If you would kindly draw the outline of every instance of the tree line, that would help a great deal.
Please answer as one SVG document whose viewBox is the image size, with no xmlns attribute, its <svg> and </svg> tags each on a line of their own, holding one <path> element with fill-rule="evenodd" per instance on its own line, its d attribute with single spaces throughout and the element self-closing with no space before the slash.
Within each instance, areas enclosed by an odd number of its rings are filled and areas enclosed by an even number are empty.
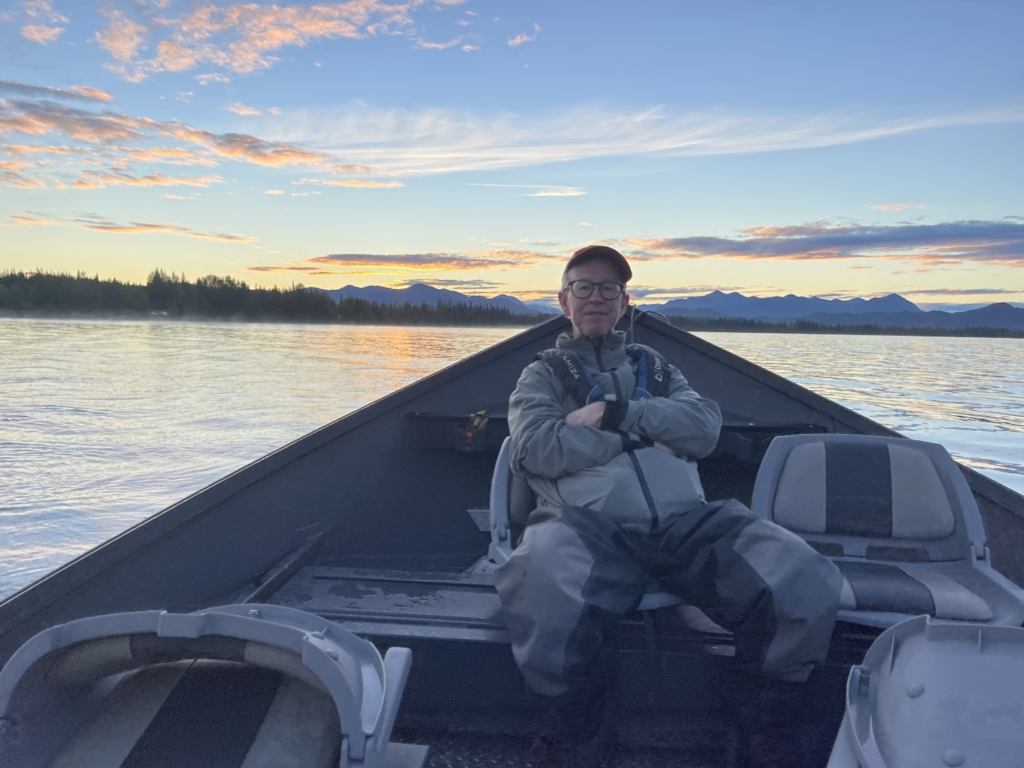
<svg viewBox="0 0 1024 768">
<path fill-rule="evenodd" d="M 39 272 L 29 273 L 10 271 L 0 274 L 0 313 L 25 315 L 53 315 L 88 314 L 123 316 L 153 315 L 180 318 L 418 325 L 532 325 L 550 318 L 546 314 L 527 315 L 515 314 L 503 308 L 455 303 L 389 305 L 352 298 L 336 303 L 326 293 L 297 284 L 288 289 L 252 287 L 235 278 L 210 275 L 191 282 L 184 276 L 156 269 L 150 274 L 145 285 L 78 274 Z"/>
</svg>

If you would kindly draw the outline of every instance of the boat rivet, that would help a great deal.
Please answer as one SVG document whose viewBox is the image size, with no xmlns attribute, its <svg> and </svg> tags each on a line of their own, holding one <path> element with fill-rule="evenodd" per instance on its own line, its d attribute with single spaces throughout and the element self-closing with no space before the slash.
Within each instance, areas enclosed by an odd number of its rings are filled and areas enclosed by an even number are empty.
<svg viewBox="0 0 1024 768">
<path fill-rule="evenodd" d="M 920 696 L 924 691 L 924 686 L 919 683 L 918 684 L 914 684 L 908 687 L 906 691 L 907 696 L 911 698 L 916 698 Z"/>
<path fill-rule="evenodd" d="M 964 754 L 955 749 L 950 749 L 945 752 L 943 757 L 944 763 L 952 768 L 962 765 L 965 759 Z"/>
<path fill-rule="evenodd" d="M 339 657 L 338 651 L 332 648 L 328 648 L 325 652 L 326 652 L 327 656 L 336 661 Z"/>
<path fill-rule="evenodd" d="M 252 609 L 248 612 L 249 616 L 255 617 L 259 617 L 261 612 L 257 609 Z"/>
</svg>

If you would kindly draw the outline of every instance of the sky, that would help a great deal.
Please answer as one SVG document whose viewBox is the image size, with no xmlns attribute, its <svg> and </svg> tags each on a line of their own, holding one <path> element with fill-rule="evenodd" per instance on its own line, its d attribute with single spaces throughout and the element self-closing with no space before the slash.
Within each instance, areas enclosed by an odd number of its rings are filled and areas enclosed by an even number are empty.
<svg viewBox="0 0 1024 768">
<path fill-rule="evenodd" d="M 0 0 L 0 270 L 71 272 L 141 283 L 156 268 L 186 276 L 229 275 L 262 286 L 435 285 L 477 295 L 511 294 L 528 301 L 552 296 L 569 253 L 598 241 L 619 248 L 635 264 L 631 294 L 650 302 L 722 290 L 760 296 L 868 297 L 898 293 L 929 310 L 1024 302 L 1024 5 L 1018 1 L 778 2 L 422 0 L 276 3 L 191 0 Z"/>
</svg>

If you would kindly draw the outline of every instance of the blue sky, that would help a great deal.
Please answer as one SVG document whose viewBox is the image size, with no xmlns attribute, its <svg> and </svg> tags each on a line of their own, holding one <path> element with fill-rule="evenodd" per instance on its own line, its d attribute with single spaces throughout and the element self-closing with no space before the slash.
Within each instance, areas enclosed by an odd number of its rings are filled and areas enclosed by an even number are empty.
<svg viewBox="0 0 1024 768">
<path fill-rule="evenodd" d="M 568 253 L 587 242 L 608 242 L 636 259 L 635 288 L 658 299 L 728 289 L 756 295 L 874 296 L 896 291 L 925 307 L 1024 301 L 1024 58 L 1020 43 L 1024 6 L 1021 2 L 776 3 L 435 1 L 316 3 L 25 0 L 0 4 L 0 269 L 72 271 L 141 282 L 154 267 L 188 275 L 229 274 L 259 285 L 403 285 L 420 281 L 482 294 L 511 293 L 527 299 L 549 292 Z"/>
</svg>

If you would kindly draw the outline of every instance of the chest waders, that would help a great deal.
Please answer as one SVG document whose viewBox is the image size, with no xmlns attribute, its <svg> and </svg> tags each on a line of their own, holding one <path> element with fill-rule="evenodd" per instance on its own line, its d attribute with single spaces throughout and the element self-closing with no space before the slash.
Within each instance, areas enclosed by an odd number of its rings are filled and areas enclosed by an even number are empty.
<svg viewBox="0 0 1024 768">
<path fill-rule="evenodd" d="M 564 389 L 580 408 L 593 402 L 605 401 L 620 407 L 625 407 L 620 391 L 609 395 L 576 353 L 566 350 L 552 349 L 536 355 L 534 359 L 541 360 L 555 374 Z M 658 397 L 668 397 L 669 379 L 668 362 L 659 354 L 646 346 L 631 344 L 625 347 L 626 354 L 635 366 L 636 383 L 631 399 L 637 401 Z M 645 476 L 634 449 L 653 446 L 653 442 L 647 438 L 636 439 L 622 434 L 623 448 L 631 460 L 651 516 L 651 532 L 657 530 L 659 523 L 659 514 Z M 612 371 L 613 384 L 618 388 L 617 379 Z"/>
</svg>

